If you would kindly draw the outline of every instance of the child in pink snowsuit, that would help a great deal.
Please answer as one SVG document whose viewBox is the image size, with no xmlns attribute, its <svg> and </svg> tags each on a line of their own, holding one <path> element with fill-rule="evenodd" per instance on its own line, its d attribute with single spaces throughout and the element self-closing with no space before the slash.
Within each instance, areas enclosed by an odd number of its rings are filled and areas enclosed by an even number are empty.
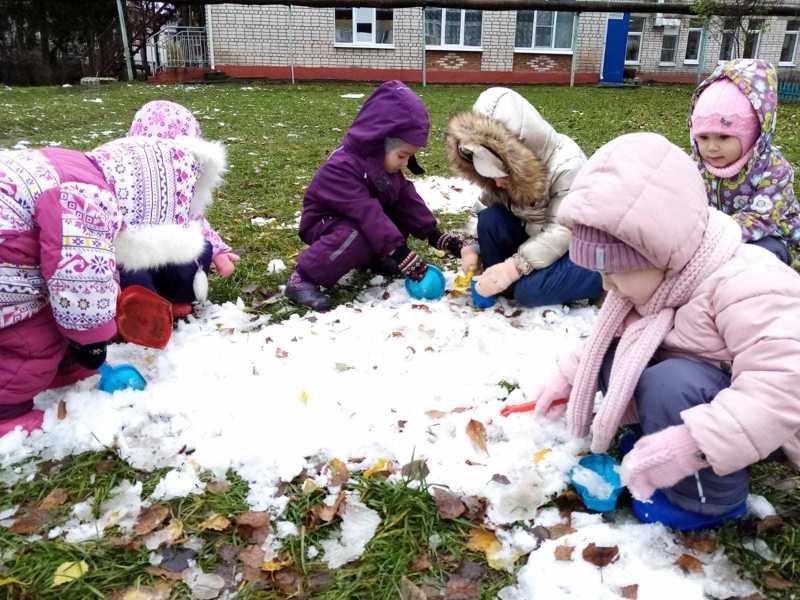
<svg viewBox="0 0 800 600">
<path fill-rule="evenodd" d="M 105 361 L 107 341 L 116 334 L 117 268 L 147 268 L 196 260 L 205 242 L 197 218 L 202 215 L 225 167 L 224 147 L 198 139 L 179 141 L 131 138 L 112 141 L 88 153 L 58 148 L 0 152 L 0 436 L 19 426 L 28 431 L 40 427 L 43 414 L 33 409 L 33 397 L 43 390 L 71 383 L 91 374 Z"/>
<path fill-rule="evenodd" d="M 206 297 L 197 297 L 195 279 L 197 275 L 205 275 L 213 262 L 218 274 L 225 279 L 235 272 L 235 263 L 240 259 L 210 225 L 205 216 L 201 216 L 197 219 L 201 226 L 207 243 L 201 256 L 194 262 L 184 265 L 174 265 L 155 269 L 130 271 L 125 269 L 120 272 L 120 283 L 123 290 L 131 285 L 141 285 L 159 294 L 172 302 L 175 316 L 181 316 L 191 312 L 191 302 L 198 300 L 202 301 Z M 202 139 L 202 131 L 196 118 L 186 107 L 170 101 L 158 100 L 146 103 L 136 113 L 128 133 L 129 137 L 141 136 L 154 138 L 171 139 L 186 137 Z M 202 269 L 203 273 L 199 272 L 198 267 Z"/>
<path fill-rule="evenodd" d="M 559 374 L 538 394 L 536 414 L 556 418 L 566 413 L 568 430 L 575 437 L 591 436 L 591 451 L 605 453 L 621 424 L 638 422 L 642 435 L 624 458 L 620 476 L 634 497 L 633 512 L 644 522 L 656 521 L 686 530 L 713 526 L 744 514 L 748 488 L 747 467 L 780 448 L 793 463 L 800 466 L 800 413 L 797 399 L 800 377 L 800 277 L 772 254 L 742 241 L 740 226 L 729 216 L 708 205 L 703 181 L 690 157 L 664 138 L 650 132 L 620 136 L 597 151 L 578 174 L 559 210 L 558 222 L 571 229 L 570 260 L 602 275 L 607 295 L 590 338 L 578 352 L 559 364 Z M 566 409 L 559 408 L 554 400 L 570 397 Z M 598 388 L 605 397 L 596 410 L 595 397 Z"/>
</svg>

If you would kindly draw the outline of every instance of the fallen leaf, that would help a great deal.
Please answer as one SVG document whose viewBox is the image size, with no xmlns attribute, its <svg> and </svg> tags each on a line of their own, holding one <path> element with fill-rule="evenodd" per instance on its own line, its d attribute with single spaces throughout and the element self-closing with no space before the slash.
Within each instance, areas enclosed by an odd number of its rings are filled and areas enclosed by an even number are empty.
<svg viewBox="0 0 800 600">
<path fill-rule="evenodd" d="M 390 460 L 381 458 L 376 461 L 376 463 L 362 473 L 362 477 L 365 479 L 375 476 L 390 476 L 394 471 L 394 463 Z"/>
<path fill-rule="evenodd" d="M 10 533 L 21 535 L 30 535 L 37 532 L 49 522 L 50 518 L 47 512 L 33 505 L 29 505 L 24 507 L 18 512 L 14 521 L 9 530 Z"/>
<path fill-rule="evenodd" d="M 145 546 L 150 550 L 155 550 L 163 544 L 172 545 L 183 535 L 183 523 L 177 519 L 173 519 L 167 527 L 149 534 L 144 540 Z"/>
<path fill-rule="evenodd" d="M 427 313 L 431 313 L 431 311 L 430 307 L 424 304 L 412 304 L 411 307 L 412 309 L 421 310 Z"/>
<path fill-rule="evenodd" d="M 433 493 L 434 499 L 440 516 L 445 519 L 455 519 L 459 517 L 465 512 L 466 508 L 459 497 L 441 488 L 434 488 Z"/>
<path fill-rule="evenodd" d="M 393 331 L 391 334 L 392 337 L 403 337 L 403 333 L 399 331 Z"/>
<path fill-rule="evenodd" d="M 168 547 L 160 552 L 163 559 L 159 566 L 167 571 L 175 573 L 180 573 L 191 565 L 188 564 L 197 558 L 197 551 L 190 548 L 176 547 Z"/>
<path fill-rule="evenodd" d="M 538 464 L 551 452 L 551 448 L 543 448 L 539 450 L 534 454 L 534 464 Z"/>
<path fill-rule="evenodd" d="M 604 547 L 595 545 L 594 543 L 590 543 L 582 552 L 582 556 L 584 560 L 601 568 L 606 566 L 615 561 L 619 558 L 619 551 L 617 546 Z"/>
<path fill-rule="evenodd" d="M 496 551 L 502 547 L 494 532 L 481 528 L 476 528 L 471 530 L 465 547 L 470 551 L 487 553 Z"/>
<path fill-rule="evenodd" d="M 430 410 L 425 412 L 426 415 L 433 419 L 440 419 L 446 416 L 447 414 L 448 413 L 438 410 Z"/>
<path fill-rule="evenodd" d="M 465 464 L 469 466 L 486 466 L 485 464 L 469 460 L 468 458 L 466 461 L 465 459 Z"/>
<path fill-rule="evenodd" d="M 467 579 L 456 575 L 450 577 L 447 583 L 445 597 L 449 600 L 478 600 L 480 597 L 480 585 L 478 581 Z"/>
<path fill-rule="evenodd" d="M 172 585 L 162 581 L 154 586 L 135 586 L 122 589 L 115 592 L 105 598 L 105 600 L 168 600 L 171 594 Z"/>
<path fill-rule="evenodd" d="M 702 572 L 703 570 L 704 563 L 692 555 L 687 554 L 683 554 L 673 563 L 682 569 L 685 573 Z"/>
<path fill-rule="evenodd" d="M 181 581 L 181 571 L 171 571 L 166 569 L 159 566 L 149 566 L 145 569 L 148 573 L 156 577 L 160 577 L 172 581 Z"/>
<path fill-rule="evenodd" d="M 264 562 L 264 552 L 259 546 L 254 544 L 246 547 L 240 551 L 238 558 L 241 563 L 250 567 L 260 569 Z"/>
<path fill-rule="evenodd" d="M 473 410 L 474 407 L 470 406 L 468 407 L 457 407 L 451 410 L 450 412 L 454 414 L 460 414 L 466 412 L 470 410 Z"/>
<path fill-rule="evenodd" d="M 54 573 L 52 587 L 56 587 L 76 580 L 82 577 L 89 569 L 89 565 L 84 561 L 79 561 L 75 562 L 65 562 L 60 564 L 56 569 Z"/>
<path fill-rule="evenodd" d="M 428 600 L 427 594 L 419 587 L 409 580 L 406 576 L 402 576 L 400 580 L 400 600 Z"/>
<path fill-rule="evenodd" d="M 412 561 L 408 567 L 408 572 L 412 573 L 416 572 L 425 571 L 429 570 L 432 566 L 432 563 L 429 554 L 424 554 L 419 556 Z"/>
<path fill-rule="evenodd" d="M 678 541 L 688 549 L 703 553 L 713 553 L 718 547 L 718 541 L 713 535 L 707 534 L 701 534 L 695 535 L 688 533 L 683 533 L 678 535 Z"/>
<path fill-rule="evenodd" d="M 462 498 L 462 501 L 466 509 L 464 516 L 468 519 L 478 524 L 482 523 L 485 519 L 488 503 L 487 499 L 479 496 L 472 495 Z"/>
<path fill-rule="evenodd" d="M 539 525 L 532 528 L 531 533 L 539 540 L 551 539 L 551 535 L 550 530 L 546 527 Z"/>
<path fill-rule="evenodd" d="M 21 582 L 18 578 L 12 577 L 0 577 L 0 587 L 1 587 L 17 583 L 21 583 Z"/>
<path fill-rule="evenodd" d="M 302 389 L 299 395 L 299 400 L 303 405 L 307 405 L 309 400 L 309 396 L 308 392 L 304 389 Z"/>
<path fill-rule="evenodd" d="M 346 464 L 337 458 L 333 458 L 326 466 L 325 469 L 328 474 L 329 486 L 335 487 L 339 487 L 343 485 L 348 481 L 350 474 Z"/>
<path fill-rule="evenodd" d="M 404 431 L 403 430 L 408 421 L 406 420 L 398 420 L 397 425 L 398 423 L 398 428 L 400 431 Z"/>
<path fill-rule="evenodd" d="M 254 284 L 250 283 L 252 284 L 247 284 L 242 287 L 241 289 L 243 293 L 247 294 L 251 294 L 257 290 L 258 288 L 258 284 Z"/>
<path fill-rule="evenodd" d="M 308 579 L 305 588 L 310 594 L 317 594 L 328 590 L 335 582 L 333 574 L 329 571 L 318 571 L 311 574 Z"/>
<path fill-rule="evenodd" d="M 265 511 L 246 511 L 236 517 L 236 524 L 242 526 L 247 526 L 255 528 L 267 527 L 270 521 L 269 514 Z"/>
<path fill-rule="evenodd" d="M 619 592 L 622 598 L 630 600 L 637 600 L 638 596 L 638 584 L 633 584 L 621 587 Z"/>
<path fill-rule="evenodd" d="M 229 563 L 234 562 L 237 558 L 242 549 L 242 548 L 234 544 L 227 544 L 227 543 L 219 546 L 217 550 L 217 554 L 225 563 Z"/>
<path fill-rule="evenodd" d="M 425 459 L 416 459 L 403 466 L 400 473 L 405 477 L 411 480 L 417 480 L 421 481 L 425 479 L 430 472 Z"/>
<path fill-rule="evenodd" d="M 222 590 L 225 586 L 225 581 L 221 576 L 211 573 L 204 573 L 200 567 L 195 567 L 184 570 L 182 574 L 182 582 L 190 589 L 192 600 L 211 600 L 217 598 Z"/>
<path fill-rule="evenodd" d="M 783 518 L 777 515 L 770 515 L 759 521 L 756 526 L 756 531 L 759 536 L 782 529 L 785 525 Z"/>
<path fill-rule="evenodd" d="M 425 352 L 434 352 L 434 348 L 431 346 L 426 346 L 424 349 Z"/>
<path fill-rule="evenodd" d="M 354 369 L 355 368 L 347 364 L 339 362 L 338 362 L 336 363 L 335 364 L 335 370 L 340 373 Z"/>
<path fill-rule="evenodd" d="M 94 467 L 96 473 L 101 474 L 107 473 L 114 469 L 116 461 L 112 459 L 104 459 L 97 462 Z"/>
<path fill-rule="evenodd" d="M 46 511 L 51 510 L 64 504 L 68 498 L 67 491 L 63 488 L 55 488 L 40 502 L 39 509 Z"/>
<path fill-rule="evenodd" d="M 298 591 L 301 580 L 300 572 L 293 568 L 290 568 L 278 571 L 273 574 L 273 580 L 276 587 L 283 593 L 287 595 L 293 595 Z"/>
<path fill-rule="evenodd" d="M 312 493 L 321 488 L 312 478 L 308 478 L 303 481 L 301 488 L 303 493 L 307 495 Z"/>
<path fill-rule="evenodd" d="M 166 505 L 156 504 L 142 510 L 134 528 L 135 535 L 141 536 L 146 535 L 154 530 L 166 519 L 169 514 L 169 509 Z"/>
<path fill-rule="evenodd" d="M 64 400 L 60 399 L 57 408 L 57 419 L 62 420 L 66 418 L 67 414 L 66 404 Z"/>
<path fill-rule="evenodd" d="M 504 475 L 500 474 L 494 474 L 491 479 L 491 481 L 498 483 L 502 485 L 508 485 L 510 484 L 510 480 Z"/>
<path fill-rule="evenodd" d="M 230 520 L 224 516 L 216 513 L 212 513 L 203 521 L 199 524 L 199 528 L 204 531 L 206 530 L 223 531 L 230 526 Z"/>
<path fill-rule="evenodd" d="M 275 572 L 290 566 L 294 563 L 290 557 L 283 560 L 273 560 L 262 562 L 261 569 L 266 572 Z"/>
<path fill-rule="evenodd" d="M 279 347 L 276 348 L 275 356 L 278 358 L 285 358 L 289 356 L 289 353 Z"/>
<path fill-rule="evenodd" d="M 467 425 L 466 430 L 467 435 L 470 439 L 475 447 L 481 450 L 488 455 L 487 442 L 487 434 L 484 425 L 479 421 L 471 419 Z"/>
<path fill-rule="evenodd" d="M 573 546 L 565 545 L 560 545 L 555 548 L 554 553 L 555 559 L 559 561 L 571 561 L 574 548 Z"/>
<path fill-rule="evenodd" d="M 210 493 L 218 495 L 224 494 L 228 492 L 231 488 L 231 484 L 229 482 L 222 480 L 214 480 L 216 481 L 209 482 L 206 486 L 206 490 Z"/>
<path fill-rule="evenodd" d="M 771 574 L 766 574 L 763 579 L 763 583 L 765 588 L 771 590 L 786 590 L 790 589 L 795 585 L 791 582 L 779 576 Z"/>
<path fill-rule="evenodd" d="M 558 523 L 548 528 L 550 539 L 557 539 L 563 536 L 576 532 L 576 530 L 568 525 L 563 523 Z"/>
</svg>

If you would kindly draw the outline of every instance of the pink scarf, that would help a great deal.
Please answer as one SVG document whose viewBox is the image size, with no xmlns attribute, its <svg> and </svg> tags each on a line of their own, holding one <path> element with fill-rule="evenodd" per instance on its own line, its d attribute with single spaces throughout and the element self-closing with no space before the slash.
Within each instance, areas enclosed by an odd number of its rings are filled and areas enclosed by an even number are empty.
<svg viewBox="0 0 800 600">
<path fill-rule="evenodd" d="M 730 217 L 710 207 L 708 223 L 701 244 L 684 268 L 679 272 L 665 279 L 645 305 L 636 308 L 642 317 L 625 328 L 616 351 L 604 403 L 596 415 L 592 427 L 592 452 L 601 453 L 607 450 L 630 404 L 634 390 L 643 371 L 663 340 L 673 327 L 676 308 L 687 303 L 696 289 L 704 280 L 732 257 L 741 243 L 741 229 Z M 596 326 L 585 346 L 574 381 L 567 412 L 568 428 L 574 437 L 583 437 L 588 434 L 593 410 L 599 372 L 606 352 L 634 305 L 612 291 L 608 295 L 599 314 Z"/>
</svg>

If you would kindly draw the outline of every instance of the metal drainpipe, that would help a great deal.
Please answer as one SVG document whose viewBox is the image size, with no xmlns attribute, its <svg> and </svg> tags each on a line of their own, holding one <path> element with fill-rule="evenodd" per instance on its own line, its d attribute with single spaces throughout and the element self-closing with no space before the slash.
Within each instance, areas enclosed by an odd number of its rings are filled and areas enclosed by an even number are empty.
<svg viewBox="0 0 800 600">
<path fill-rule="evenodd" d="M 119 18 L 122 41 L 127 70 L 128 81 L 133 81 L 133 71 L 128 40 L 125 18 L 125 16 L 122 4 L 122 0 L 117 0 L 117 5 Z"/>
<path fill-rule="evenodd" d="M 291 82 L 293 86 L 295 83 L 295 60 L 294 53 L 293 30 L 293 20 L 292 5 L 290 4 L 288 5 L 289 13 L 289 58 L 290 62 Z"/>
<path fill-rule="evenodd" d="M 698 61 L 696 73 L 696 85 L 701 81 L 705 58 L 705 54 L 707 38 L 707 23 L 704 22 L 703 27 L 701 32 L 701 36 L 699 48 L 698 53 Z"/>
<path fill-rule="evenodd" d="M 573 21 L 572 44 L 571 66 L 570 71 L 570 87 L 573 88 L 575 83 L 576 67 L 577 33 L 580 13 L 576 13 Z"/>
<path fill-rule="evenodd" d="M 212 71 L 215 70 L 215 57 L 214 53 L 213 28 L 212 5 L 206 5 L 206 29 L 208 53 L 209 66 Z"/>
<path fill-rule="evenodd" d="M 422 84 L 425 88 L 427 84 L 426 61 L 426 48 L 425 25 L 425 8 L 424 5 L 421 9 L 421 64 Z"/>
</svg>

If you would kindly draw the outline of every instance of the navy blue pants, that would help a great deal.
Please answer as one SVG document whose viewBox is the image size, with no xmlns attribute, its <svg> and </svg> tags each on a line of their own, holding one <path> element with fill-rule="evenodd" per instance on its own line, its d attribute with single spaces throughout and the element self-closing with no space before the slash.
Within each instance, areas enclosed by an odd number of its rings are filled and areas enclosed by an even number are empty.
<svg viewBox="0 0 800 600">
<path fill-rule="evenodd" d="M 787 246 L 785 242 L 777 237 L 768 236 L 758 240 L 749 242 L 749 243 L 760 247 L 774 254 L 785 264 L 790 265 L 791 263 L 791 257 Z"/>
<path fill-rule="evenodd" d="M 657 432 L 670 426 L 684 424 L 679 412 L 697 405 L 710 402 L 721 390 L 730 386 L 730 374 L 708 363 L 686 358 L 669 358 L 662 361 L 653 361 L 643 372 L 635 389 L 634 396 L 643 435 Z M 724 476 L 716 475 L 710 467 L 700 471 L 698 475 L 685 478 L 672 487 L 661 490 L 670 502 L 686 510 L 707 515 L 718 515 L 725 514 L 746 500 L 748 493 L 748 477 L 746 468 Z M 617 343 L 615 340 L 604 358 L 599 380 L 599 388 L 606 393 Z"/>
<path fill-rule="evenodd" d="M 594 299 L 602 293 L 602 282 L 599 274 L 576 265 L 569 260 L 569 255 L 565 255 L 546 268 L 534 271 L 518 280 L 513 286 L 513 295 L 517 303 L 529 307 L 568 303 L 583 299 Z M 506 208 L 499 206 L 493 206 L 484 209 L 478 213 L 478 239 L 483 266 L 488 267 L 504 261 L 516 253 L 520 245 L 529 238 L 522 221 Z"/>
<path fill-rule="evenodd" d="M 206 242 L 202 254 L 193 261 L 178 265 L 170 265 L 157 268 L 131 271 L 131 270 L 120 269 L 120 287 L 124 289 L 132 285 L 140 285 L 147 288 L 173 303 L 180 304 L 187 304 L 196 301 L 193 286 L 194 277 L 199 267 L 202 267 L 207 274 L 211 266 L 213 248 L 210 243 Z"/>
</svg>

